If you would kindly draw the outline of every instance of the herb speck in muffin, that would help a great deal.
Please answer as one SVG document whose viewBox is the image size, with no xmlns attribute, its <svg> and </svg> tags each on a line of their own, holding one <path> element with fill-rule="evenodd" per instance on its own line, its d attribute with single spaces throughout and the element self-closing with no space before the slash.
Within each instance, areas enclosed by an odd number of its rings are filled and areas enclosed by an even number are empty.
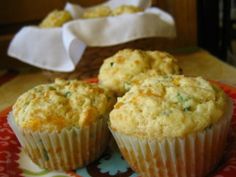
<svg viewBox="0 0 236 177">
<path fill-rule="evenodd" d="M 186 112 L 191 110 L 191 106 L 187 106 L 183 108 L 183 111 Z"/>
<path fill-rule="evenodd" d="M 65 97 L 68 97 L 72 95 L 73 94 L 69 91 L 68 90 L 65 94 Z"/>
<path fill-rule="evenodd" d="M 124 87 L 126 90 L 130 90 L 131 86 L 132 85 L 127 82 L 124 82 Z"/>
<path fill-rule="evenodd" d="M 56 90 L 56 88 L 51 86 L 48 88 L 51 90 Z"/>
<path fill-rule="evenodd" d="M 185 100 L 181 94 L 179 93 L 177 93 L 177 97 L 178 101 L 182 103 L 182 102 L 186 101 Z"/>
</svg>

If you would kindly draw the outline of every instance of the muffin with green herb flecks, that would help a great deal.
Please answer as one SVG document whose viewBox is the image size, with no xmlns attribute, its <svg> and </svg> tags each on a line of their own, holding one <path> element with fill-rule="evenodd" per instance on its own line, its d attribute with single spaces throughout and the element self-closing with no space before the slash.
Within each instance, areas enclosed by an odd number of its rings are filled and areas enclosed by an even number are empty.
<svg viewBox="0 0 236 177">
<path fill-rule="evenodd" d="M 200 77 L 189 77 L 173 75 L 174 76 L 163 76 L 146 78 L 142 84 L 134 86 L 122 97 L 118 100 L 110 114 L 109 122 L 110 128 L 124 157 L 135 171 L 141 174 L 141 176 L 153 177 L 182 175 L 200 177 L 205 175 L 214 168 L 222 155 L 226 140 L 232 114 L 232 104 L 230 100 L 222 90 Z"/>
<path fill-rule="evenodd" d="M 147 51 L 128 49 L 123 50 L 119 51 L 114 55 L 104 60 L 104 62 L 101 67 L 98 76 L 99 80 L 99 84 L 100 84 L 104 87 L 109 89 L 117 93 L 117 95 L 123 95 L 127 90 L 126 86 L 131 84 L 132 79 L 139 74 L 148 72 L 150 70 L 154 70 L 159 75 L 181 74 L 181 70 L 177 63 L 177 61 L 174 57 L 167 53 L 158 51 Z"/>
<path fill-rule="evenodd" d="M 62 169 L 67 170 L 81 167 L 91 162 L 99 157 L 106 147 L 109 136 L 109 133 L 106 122 L 108 117 L 108 114 L 112 107 L 115 100 L 113 95 L 108 91 L 95 84 L 91 84 L 75 80 L 61 80 L 57 79 L 54 83 L 48 84 L 40 85 L 28 91 L 19 97 L 13 107 L 12 115 L 9 118 L 9 122 L 16 134 L 23 148 L 34 162 L 43 168 L 52 169 Z"/>
</svg>

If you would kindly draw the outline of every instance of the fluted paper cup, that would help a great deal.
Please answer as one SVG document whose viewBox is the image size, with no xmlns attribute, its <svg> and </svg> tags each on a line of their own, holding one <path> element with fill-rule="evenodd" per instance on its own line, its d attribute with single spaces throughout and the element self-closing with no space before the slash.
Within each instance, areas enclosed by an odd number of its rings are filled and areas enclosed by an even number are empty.
<svg viewBox="0 0 236 177">
<path fill-rule="evenodd" d="M 86 165 L 100 157 L 103 152 L 108 144 L 109 136 L 109 131 L 107 125 L 107 118 L 102 118 L 97 121 L 90 126 L 85 128 L 79 128 L 65 129 L 58 133 L 54 132 L 32 132 L 22 129 L 14 123 L 14 119 L 11 112 L 8 117 L 8 122 L 13 131 L 14 131 L 24 150 L 34 162 L 40 166 L 40 167 L 52 170 L 69 170 L 78 168 Z"/>
<path fill-rule="evenodd" d="M 116 141 L 123 156 L 128 162 L 132 169 L 144 177 L 202 177 L 209 173 L 217 164 L 222 156 L 225 147 L 232 114 L 232 103 L 230 103 L 229 109 L 221 119 L 220 121 L 205 130 L 179 138 L 168 138 L 160 140 L 154 139 L 147 139 L 135 136 L 123 134 L 115 130 L 110 129 Z"/>
</svg>

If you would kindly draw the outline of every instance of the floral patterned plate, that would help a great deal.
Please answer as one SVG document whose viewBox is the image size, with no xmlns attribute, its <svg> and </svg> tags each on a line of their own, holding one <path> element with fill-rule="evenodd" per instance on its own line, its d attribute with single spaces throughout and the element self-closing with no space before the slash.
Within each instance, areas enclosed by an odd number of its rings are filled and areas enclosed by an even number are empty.
<svg viewBox="0 0 236 177">
<path fill-rule="evenodd" d="M 30 160 L 28 156 L 22 151 L 21 147 L 14 134 L 8 125 L 6 117 L 9 112 L 12 108 L 8 108 L 1 112 L 0 113 L 0 177 L 66 177 L 70 176 L 75 177 L 134 177 L 138 177 L 138 175 L 132 171 L 127 163 L 117 151 L 113 150 L 107 150 L 102 157 L 92 164 L 84 168 L 73 171 L 63 172 L 49 171 L 40 168 Z M 231 127 L 231 132 L 228 141 L 228 145 L 223 158 L 220 163 L 218 167 L 212 173 L 209 177 L 236 177 L 236 88 L 222 83 L 218 83 L 233 100 L 234 102 L 234 112 Z M 95 82 L 97 81 L 92 79 L 88 82 Z"/>
</svg>

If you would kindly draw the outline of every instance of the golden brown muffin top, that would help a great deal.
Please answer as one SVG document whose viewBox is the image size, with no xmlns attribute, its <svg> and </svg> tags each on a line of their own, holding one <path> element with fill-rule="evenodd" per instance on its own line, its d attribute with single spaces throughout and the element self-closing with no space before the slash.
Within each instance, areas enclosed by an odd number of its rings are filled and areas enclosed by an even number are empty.
<svg viewBox="0 0 236 177">
<path fill-rule="evenodd" d="M 64 23 L 69 21 L 72 20 L 72 16 L 71 15 L 68 11 L 62 10 L 58 11 L 60 10 L 55 10 L 51 12 L 50 12 L 40 24 L 39 27 L 44 28 L 48 28 L 61 27 Z"/>
<path fill-rule="evenodd" d="M 136 50 L 130 49 L 123 49 L 112 56 L 104 60 L 99 72 L 98 79 L 99 77 L 99 83 L 103 86 L 121 95 L 127 91 L 126 86 L 127 85 L 131 84 L 132 79 L 139 74 L 147 72 L 150 70 L 154 70 L 159 75 L 180 74 L 181 71 L 177 63 L 177 60 L 171 55 L 165 52 L 155 51 L 145 51 L 134 49 Z"/>
<path fill-rule="evenodd" d="M 56 79 L 54 83 L 48 84 L 40 85 L 28 91 L 19 97 L 13 107 L 13 115 L 16 122 L 19 126 L 25 129 L 32 131 L 59 131 L 64 128 L 85 127 L 90 125 L 97 120 L 108 114 L 112 107 L 114 102 L 114 98 L 112 94 L 104 89 L 95 84 L 91 84 L 76 80 L 66 80 Z"/>
<path fill-rule="evenodd" d="M 135 136 L 153 138 L 159 139 L 184 136 L 194 132 L 198 132 L 210 127 L 221 119 L 227 108 L 227 98 L 224 92 L 216 86 L 212 84 L 200 77 L 189 77 L 173 75 L 174 76 L 166 76 L 152 77 L 146 80 L 140 85 L 132 87 L 123 97 L 119 98 L 110 114 L 110 124 L 111 128 L 119 132 Z"/>
</svg>

